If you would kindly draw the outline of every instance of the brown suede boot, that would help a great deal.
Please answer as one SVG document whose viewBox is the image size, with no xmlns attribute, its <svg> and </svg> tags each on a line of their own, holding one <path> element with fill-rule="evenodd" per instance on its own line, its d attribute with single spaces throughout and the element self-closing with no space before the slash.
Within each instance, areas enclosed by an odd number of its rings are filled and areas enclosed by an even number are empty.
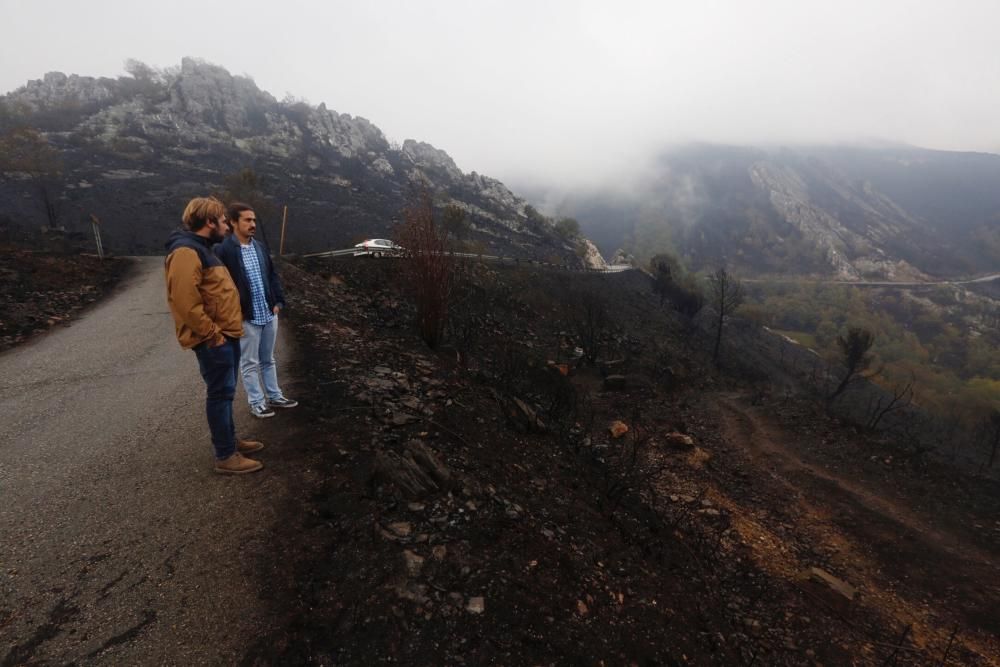
<svg viewBox="0 0 1000 667">
<path fill-rule="evenodd" d="M 260 441 L 237 439 L 237 451 L 242 454 L 246 454 L 256 452 L 261 450 L 264 448 L 264 444 Z"/>
<path fill-rule="evenodd" d="M 216 461 L 215 472 L 222 474 L 243 474 L 255 472 L 263 468 L 262 462 L 247 458 L 238 452 L 236 452 L 228 458 Z"/>
</svg>

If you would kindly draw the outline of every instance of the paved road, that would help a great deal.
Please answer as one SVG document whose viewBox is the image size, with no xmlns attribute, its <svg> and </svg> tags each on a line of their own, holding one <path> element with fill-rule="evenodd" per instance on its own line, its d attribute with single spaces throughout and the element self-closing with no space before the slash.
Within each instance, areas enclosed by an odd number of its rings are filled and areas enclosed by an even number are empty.
<svg viewBox="0 0 1000 667">
<path fill-rule="evenodd" d="M 165 302 L 161 258 L 141 258 L 136 271 L 115 294 L 74 323 L 0 356 L 0 666 L 32 661 L 52 664 L 229 664 L 241 657 L 243 647 L 268 621 L 260 605 L 254 574 L 258 556 L 266 549 L 282 485 L 275 466 L 250 476 L 231 478 L 215 475 L 204 412 L 204 390 L 193 354 L 178 348 Z M 252 428 L 242 395 L 237 396 L 237 421 L 242 435 Z M 271 442 L 260 458 L 277 458 L 282 446 Z"/>
<path fill-rule="evenodd" d="M 811 284 L 840 285 L 862 287 L 892 287 L 903 288 L 924 287 L 946 285 L 965 285 L 991 282 L 1000 279 L 1000 274 L 990 274 L 979 277 L 967 279 L 951 279 L 920 282 L 874 281 L 820 280 L 804 278 L 743 278 L 742 282 L 781 284 Z"/>
<path fill-rule="evenodd" d="M 566 266 L 537 260 L 472 253 L 446 252 L 444 254 L 454 257 L 482 261 L 497 262 L 501 264 L 511 264 L 531 268 L 539 268 L 543 267 L 578 272 L 605 273 L 617 273 L 636 269 L 632 265 L 624 264 L 617 264 L 608 265 L 603 269 L 570 268 Z M 381 253 L 377 254 L 369 254 L 370 251 L 362 251 L 366 254 L 358 254 L 359 250 L 353 247 L 345 249 L 317 252 L 300 255 L 305 258 L 368 257 L 382 257 Z M 386 256 L 393 256 L 390 252 Z"/>
</svg>

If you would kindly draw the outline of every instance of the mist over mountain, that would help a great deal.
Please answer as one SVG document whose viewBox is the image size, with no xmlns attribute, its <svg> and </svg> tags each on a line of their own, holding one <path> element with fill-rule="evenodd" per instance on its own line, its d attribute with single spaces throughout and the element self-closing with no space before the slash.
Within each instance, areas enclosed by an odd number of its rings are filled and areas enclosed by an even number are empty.
<svg viewBox="0 0 1000 667">
<path fill-rule="evenodd" d="M 764 148 L 693 144 L 664 151 L 648 170 L 602 188 L 582 188 L 565 191 L 537 187 L 522 190 L 545 211 L 576 217 L 586 233 L 608 257 L 619 247 L 643 260 L 658 252 L 669 250 L 681 255 L 694 269 L 726 264 L 747 274 L 807 274 L 845 278 L 918 279 L 929 276 L 952 276 L 997 270 L 1000 265 L 1000 154 L 937 151 L 897 145 L 865 146 L 809 146 Z"/>
<path fill-rule="evenodd" d="M 20 225 L 57 226 L 88 234 L 91 214 L 100 218 L 105 244 L 119 253 L 160 253 L 169 232 L 178 226 L 184 205 L 191 197 L 226 191 L 235 174 L 249 168 L 253 174 L 247 183 L 270 209 L 262 217 L 275 245 L 281 205 L 289 206 L 288 247 L 296 253 L 342 248 L 368 237 L 391 236 L 415 188 L 427 186 L 439 207 L 453 203 L 466 213 L 463 238 L 481 251 L 579 261 L 578 246 L 557 235 L 548 221 L 526 215 L 526 203 L 498 180 L 473 172 L 464 174 L 446 152 L 419 140 L 391 143 L 375 123 L 288 97 L 280 102 L 249 79 L 195 58 L 185 58 L 179 67 L 157 70 L 132 60 L 129 77 L 97 78 L 52 72 L 0 98 L 0 135 L 18 149 L 0 168 L 0 218 Z"/>
<path fill-rule="evenodd" d="M 275 232 L 281 204 L 290 205 L 288 247 L 299 252 L 345 246 L 366 237 L 391 235 L 414 183 L 428 183 L 440 206 L 450 202 L 465 210 L 470 224 L 468 239 L 484 250 L 528 257 L 602 260 L 559 235 L 527 207 L 527 201 L 494 178 L 461 171 L 447 153 L 419 140 L 392 143 L 373 122 L 288 97 L 280 102 L 247 78 L 197 59 L 185 58 L 179 67 L 159 71 L 133 61 L 130 76 L 112 79 L 50 73 L 0 98 L 0 133 L 31 126 L 54 152 L 59 166 L 47 201 L 40 201 L 31 178 L 14 164 L 5 166 L 0 177 L 1 215 L 22 224 L 54 223 L 86 233 L 91 213 L 101 219 L 107 244 L 118 252 L 158 252 L 190 196 L 223 191 L 232 174 L 250 167 L 272 209 L 264 219 Z M 554 217 L 573 216 L 607 258 L 621 248 L 643 261 L 659 251 L 675 251 L 694 269 L 725 264 L 746 274 L 801 274 L 846 278 L 916 279 L 982 273 L 1000 267 L 1000 155 L 938 151 L 900 145 L 760 147 L 688 143 L 662 152 L 648 164 L 637 157 L 631 167 L 601 184 L 562 189 L 534 180 L 518 183 L 517 190 Z"/>
</svg>

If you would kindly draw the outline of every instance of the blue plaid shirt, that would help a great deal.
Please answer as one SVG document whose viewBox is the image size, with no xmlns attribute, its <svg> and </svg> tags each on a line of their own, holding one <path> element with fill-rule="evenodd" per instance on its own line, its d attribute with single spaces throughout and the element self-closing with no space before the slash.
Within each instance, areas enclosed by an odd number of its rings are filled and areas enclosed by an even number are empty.
<svg viewBox="0 0 1000 667">
<path fill-rule="evenodd" d="M 250 288 L 252 300 L 253 316 L 250 323 L 260 326 L 266 325 L 274 319 L 274 314 L 268 307 L 265 292 L 264 284 L 256 249 L 252 240 L 249 245 L 241 245 L 241 254 L 246 275 Z"/>
</svg>

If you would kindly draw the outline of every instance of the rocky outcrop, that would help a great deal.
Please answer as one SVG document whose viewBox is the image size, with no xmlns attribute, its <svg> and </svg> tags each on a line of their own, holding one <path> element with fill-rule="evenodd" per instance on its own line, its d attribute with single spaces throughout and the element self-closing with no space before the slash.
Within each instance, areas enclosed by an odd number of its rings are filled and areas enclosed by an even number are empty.
<svg viewBox="0 0 1000 667">
<path fill-rule="evenodd" d="M 441 171 L 454 180 L 462 179 L 462 173 L 453 160 L 446 152 L 438 149 L 428 143 L 407 139 L 402 145 L 402 154 L 408 158 L 414 166 L 426 169 Z"/>
<path fill-rule="evenodd" d="M 635 266 L 635 257 L 621 248 L 618 248 L 613 255 L 609 263 L 612 265 L 616 265 L 620 266 L 622 265 Z"/>
<path fill-rule="evenodd" d="M 589 239 L 581 239 L 578 246 L 581 252 L 583 265 L 586 269 L 603 270 L 608 268 L 607 264 L 596 246 Z"/>
<path fill-rule="evenodd" d="M 850 234 L 838 220 L 821 209 L 810 204 L 806 186 L 794 171 L 762 161 L 751 166 L 750 173 L 754 185 L 768 193 L 771 203 L 779 214 L 823 250 L 827 261 L 834 270 L 838 278 L 850 280 L 860 279 L 860 274 L 847 257 L 844 238 Z"/>
<path fill-rule="evenodd" d="M 474 240 L 504 255 L 564 255 L 568 261 L 578 261 L 551 229 L 526 229 L 525 203 L 498 180 L 474 172 L 463 174 L 448 153 L 425 142 L 408 139 L 400 146 L 391 145 L 381 130 L 369 120 L 291 99 L 279 101 L 246 77 L 233 75 L 223 68 L 194 58 L 184 58 L 179 67 L 161 73 L 144 66 L 132 69 L 137 75 L 114 80 L 50 73 L 1 98 L 5 117 L 39 127 L 62 155 L 68 182 L 81 185 L 62 189 L 63 210 L 99 213 L 109 245 L 123 252 L 158 252 L 167 233 L 176 225 L 177 211 L 191 195 L 219 191 L 227 176 L 250 166 L 262 180 L 267 195 L 291 207 L 299 223 L 289 228 L 291 242 L 301 249 L 325 249 L 356 242 L 357 237 L 390 235 L 416 179 L 432 189 L 438 202 L 451 202 L 467 210 Z M 16 181 L 0 180 L 0 199 L 6 203 L 0 214 L 31 221 L 41 216 Z M 124 174 L 141 173 L 143 178 L 122 179 Z M 133 223 L 138 215 L 147 222 L 139 228 Z"/>
<path fill-rule="evenodd" d="M 506 209 L 518 212 L 518 218 L 523 218 L 527 201 L 515 195 L 499 180 L 472 172 L 466 179 L 473 190 L 480 192 L 489 199 L 496 202 Z"/>
<path fill-rule="evenodd" d="M 262 133 L 268 130 L 267 112 L 274 109 L 277 102 L 270 94 L 259 90 L 252 80 L 231 74 L 223 68 L 190 58 L 183 58 L 180 74 L 169 88 L 170 98 L 169 106 L 171 110 L 180 113 L 193 125 L 204 124 L 226 132 L 234 137 L 244 137 Z"/>
<path fill-rule="evenodd" d="M 380 129 L 362 117 L 356 117 L 327 110 L 325 104 L 321 104 L 316 109 L 306 108 L 307 126 L 310 133 L 320 144 L 333 148 L 344 158 L 361 158 L 377 156 L 370 160 L 375 171 L 384 171 L 384 166 L 375 167 L 374 163 L 380 160 L 385 161 L 384 154 L 388 149 L 388 142 Z"/>
<path fill-rule="evenodd" d="M 74 107 L 85 108 L 98 108 L 113 101 L 119 89 L 114 79 L 98 78 L 73 75 L 68 76 L 60 72 L 48 72 L 42 79 L 29 81 L 26 85 L 17 91 L 14 99 L 33 111 Z"/>
<path fill-rule="evenodd" d="M 828 197 L 833 196 L 839 204 L 836 209 L 831 210 L 814 202 L 805 179 L 816 176 L 807 169 L 775 164 L 769 161 L 758 161 L 749 168 L 753 184 L 767 193 L 771 203 L 779 215 L 799 230 L 802 235 L 822 251 L 838 279 L 857 280 L 863 277 L 891 280 L 907 279 L 918 280 L 927 279 L 926 275 L 901 258 L 888 256 L 885 248 L 905 244 L 910 236 L 919 229 L 919 223 L 890 199 L 874 189 L 870 183 L 853 184 L 836 169 L 826 167 L 822 172 L 822 186 Z M 820 167 L 812 166 L 812 171 L 819 171 Z"/>
</svg>

